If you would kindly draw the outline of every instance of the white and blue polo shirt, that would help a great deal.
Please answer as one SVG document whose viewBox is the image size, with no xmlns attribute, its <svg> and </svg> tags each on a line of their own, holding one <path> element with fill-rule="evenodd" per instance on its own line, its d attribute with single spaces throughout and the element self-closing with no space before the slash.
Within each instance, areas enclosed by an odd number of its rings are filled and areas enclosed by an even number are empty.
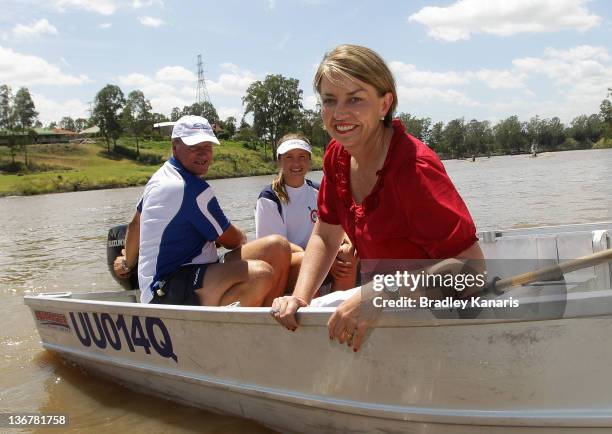
<svg viewBox="0 0 612 434">
<path fill-rule="evenodd" d="M 174 157 L 170 158 L 149 180 L 137 208 L 141 212 L 140 225 L 140 244 L 138 270 L 138 276 L 142 303 L 149 303 L 153 298 L 152 286 L 169 274 L 177 270 L 180 266 L 188 264 L 204 264 L 216 262 L 218 258 L 215 242 L 218 238 L 231 224 L 222 211 L 212 189 L 206 181 L 190 173 Z"/>
</svg>

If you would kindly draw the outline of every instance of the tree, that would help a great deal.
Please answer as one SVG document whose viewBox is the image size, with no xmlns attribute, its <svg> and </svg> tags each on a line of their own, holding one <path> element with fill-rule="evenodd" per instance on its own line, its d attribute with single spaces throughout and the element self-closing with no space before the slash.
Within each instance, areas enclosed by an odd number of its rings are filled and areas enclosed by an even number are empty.
<svg viewBox="0 0 612 434">
<path fill-rule="evenodd" d="M 473 156 L 490 152 L 490 146 L 493 140 L 493 136 L 489 121 L 477 121 L 476 119 L 472 119 L 469 123 L 465 125 L 465 152 L 469 155 Z"/>
<path fill-rule="evenodd" d="M 612 137 L 612 103 L 609 98 L 602 101 L 600 108 L 600 113 L 602 117 L 604 124 L 604 133 L 606 137 Z"/>
<path fill-rule="evenodd" d="M 74 121 L 75 127 L 75 131 L 79 132 L 87 128 L 88 126 L 88 122 L 86 119 L 82 118 L 78 118 Z"/>
<path fill-rule="evenodd" d="M 465 127 L 464 118 L 451 120 L 443 130 L 444 139 L 451 154 L 451 158 L 462 158 L 465 154 Z"/>
<path fill-rule="evenodd" d="M 234 136 L 236 132 L 236 118 L 233 116 L 229 116 L 224 122 L 224 127 L 228 133 L 230 137 Z"/>
<path fill-rule="evenodd" d="M 303 134 L 308 138 L 312 146 L 324 148 L 329 141 L 330 138 L 323 125 L 320 110 L 313 110 L 305 109 L 300 114 L 297 130 Z"/>
<path fill-rule="evenodd" d="M 10 87 L 6 85 L 2 85 L 0 88 L 0 130 L 12 130 L 14 127 L 12 107 L 12 102 L 13 98 L 12 91 Z"/>
<path fill-rule="evenodd" d="M 573 119 L 569 128 L 568 134 L 579 143 L 581 147 L 591 147 L 593 143 L 597 142 L 601 137 L 604 129 L 604 125 L 603 121 L 597 113 L 590 116 L 580 115 Z"/>
<path fill-rule="evenodd" d="M 192 115 L 201 116 L 208 120 L 211 125 L 219 123 L 219 117 L 217 112 L 213 104 L 208 101 L 205 101 L 201 103 L 195 103 L 189 106 L 184 106 L 182 111 L 181 116 L 188 115 Z"/>
<path fill-rule="evenodd" d="M 32 128 L 39 113 L 35 109 L 35 105 L 27 88 L 23 87 L 16 92 L 13 104 L 13 112 L 16 123 L 16 127 L 25 132 L 26 129 Z"/>
<path fill-rule="evenodd" d="M 405 127 L 407 132 L 422 141 L 427 143 L 431 140 L 430 138 L 431 118 L 418 118 L 408 113 L 400 113 L 397 117 L 401 120 Z"/>
<path fill-rule="evenodd" d="M 31 142 L 31 135 L 36 133 L 32 129 L 34 124 L 37 119 L 38 113 L 35 109 L 35 105 L 27 88 L 21 87 L 16 93 L 13 104 L 13 114 L 16 126 L 23 134 L 22 146 L 24 153 L 24 161 L 27 168 L 29 164 L 28 159 L 27 148 L 28 142 Z"/>
<path fill-rule="evenodd" d="M 523 126 L 518 120 L 518 116 L 515 115 L 499 122 L 494 128 L 496 146 L 504 153 L 509 153 L 511 154 L 520 152 L 523 149 L 527 139 Z"/>
<path fill-rule="evenodd" d="M 429 146 L 437 152 L 437 153 L 444 154 L 447 152 L 447 148 L 445 145 L 443 132 L 444 128 L 444 122 L 436 122 L 431 129 L 430 133 Z"/>
<path fill-rule="evenodd" d="M 246 120 L 244 115 L 241 119 L 239 127 L 239 131 L 240 130 L 244 128 L 251 128 L 251 126 Z"/>
<path fill-rule="evenodd" d="M 48 124 L 47 129 L 51 129 L 50 130 L 58 128 L 58 126 L 57 122 L 53 121 Z"/>
<path fill-rule="evenodd" d="M 149 100 L 145 99 L 143 92 L 139 90 L 135 90 L 129 93 L 122 115 L 122 121 L 124 128 L 132 133 L 136 139 L 136 152 L 139 156 L 139 139 L 145 132 L 151 128 L 152 124 L 152 107 Z"/>
<path fill-rule="evenodd" d="M 536 115 L 529 120 L 525 125 L 525 129 L 526 133 L 527 141 L 530 146 L 535 147 L 539 150 L 543 149 L 543 143 L 544 121 L 540 120 L 539 116 Z"/>
<path fill-rule="evenodd" d="M 60 128 L 71 131 L 77 131 L 76 127 L 75 122 L 71 117 L 67 116 L 62 118 L 59 124 Z"/>
<path fill-rule="evenodd" d="M 181 116 L 181 111 L 179 107 L 175 107 L 171 109 L 170 120 L 173 122 L 177 121 Z"/>
<path fill-rule="evenodd" d="M 224 121 L 220 119 L 217 124 L 219 130 L 216 134 L 218 139 L 226 140 L 231 138 L 236 132 L 236 127 L 235 125 L 236 121 L 235 117 L 231 116 Z"/>
<path fill-rule="evenodd" d="M 154 123 L 168 122 L 170 120 L 164 114 L 153 112 L 151 115 L 151 122 Z"/>
<path fill-rule="evenodd" d="M 299 80 L 292 78 L 286 78 L 279 74 L 266 76 L 264 81 L 257 81 L 251 84 L 242 100 L 246 107 L 245 114 L 253 113 L 253 127 L 258 137 L 270 143 L 274 160 L 276 157 L 276 144 L 279 138 L 286 133 L 296 129 L 298 120 L 300 116 L 302 92 L 299 88 Z"/>
<path fill-rule="evenodd" d="M 114 147 L 116 147 L 116 141 L 122 132 L 122 128 L 120 120 L 121 111 L 125 103 L 124 95 L 119 86 L 108 84 L 96 94 L 94 101 L 94 106 L 92 115 L 106 141 L 109 154 L 110 152 L 110 144 L 109 140 L 112 139 Z"/>
</svg>

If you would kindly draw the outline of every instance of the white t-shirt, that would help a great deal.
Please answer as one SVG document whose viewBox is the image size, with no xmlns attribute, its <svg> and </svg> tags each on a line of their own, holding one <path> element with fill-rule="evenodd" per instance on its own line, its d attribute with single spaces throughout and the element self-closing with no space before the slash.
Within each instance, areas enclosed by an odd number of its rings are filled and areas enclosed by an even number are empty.
<svg viewBox="0 0 612 434">
<path fill-rule="evenodd" d="M 315 223 L 317 219 L 317 201 L 318 189 L 312 183 L 306 182 L 300 187 L 296 188 L 285 186 L 290 202 L 279 201 L 271 186 L 267 186 L 261 193 L 256 205 L 255 214 L 256 238 L 277 234 L 286 237 L 290 242 L 305 248 L 311 235 Z M 281 213 L 279 213 L 278 202 L 281 206 Z"/>
</svg>

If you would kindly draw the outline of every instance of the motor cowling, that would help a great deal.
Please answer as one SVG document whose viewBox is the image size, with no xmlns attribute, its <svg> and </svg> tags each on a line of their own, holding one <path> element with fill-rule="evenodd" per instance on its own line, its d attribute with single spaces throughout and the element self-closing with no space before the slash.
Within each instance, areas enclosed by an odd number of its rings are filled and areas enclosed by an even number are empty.
<svg viewBox="0 0 612 434">
<path fill-rule="evenodd" d="M 114 260 L 123 253 L 121 253 L 125 245 L 125 237 L 127 229 L 127 225 L 120 225 L 111 228 L 108 233 L 107 244 L 107 263 L 110 273 L 114 280 L 118 282 L 125 290 L 138 289 L 137 265 L 135 266 L 130 275 L 129 278 L 123 279 L 118 277 L 114 272 Z"/>
</svg>

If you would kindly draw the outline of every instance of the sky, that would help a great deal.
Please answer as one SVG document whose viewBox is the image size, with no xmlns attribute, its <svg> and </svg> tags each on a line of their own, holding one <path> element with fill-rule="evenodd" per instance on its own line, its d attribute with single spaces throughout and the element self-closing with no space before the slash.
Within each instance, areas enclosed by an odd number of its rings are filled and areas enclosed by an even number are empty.
<svg viewBox="0 0 612 434">
<path fill-rule="evenodd" d="M 172 109 L 196 102 L 198 53 L 202 55 L 208 93 L 221 118 L 232 116 L 240 119 L 244 110 L 242 99 L 249 85 L 271 73 L 299 79 L 305 108 L 315 108 L 317 99 L 311 85 L 314 73 L 325 52 L 342 43 L 365 45 L 382 55 L 394 73 L 398 90 L 398 111 L 431 118 L 435 122 L 459 118 L 497 121 L 517 114 L 522 121 L 537 115 L 546 118 L 557 116 L 567 124 L 577 115 L 597 113 L 612 84 L 612 2 L 605 0 L 524 0 L 502 1 L 472 0 L 447 1 L 313 0 L 189 1 L 153 0 L 0 0 L 0 84 L 29 88 L 43 125 L 66 116 L 87 117 L 96 93 L 108 83 L 119 85 L 125 94 L 139 88 L 152 103 L 154 111 L 168 115 Z"/>
</svg>

